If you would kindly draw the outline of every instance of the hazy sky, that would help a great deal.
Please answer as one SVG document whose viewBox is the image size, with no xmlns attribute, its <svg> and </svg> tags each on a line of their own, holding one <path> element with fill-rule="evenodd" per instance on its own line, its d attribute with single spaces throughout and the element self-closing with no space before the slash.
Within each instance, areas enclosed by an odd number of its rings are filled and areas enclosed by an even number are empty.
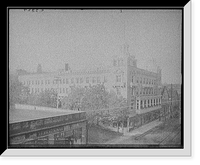
<svg viewBox="0 0 200 165">
<path fill-rule="evenodd" d="M 9 11 L 9 68 L 13 71 L 17 69 L 24 69 L 31 72 L 35 72 L 38 64 L 40 63 L 44 71 L 54 71 L 58 69 L 63 69 L 65 63 L 69 63 L 72 69 L 80 69 L 88 67 L 93 67 L 99 65 L 106 66 L 111 65 L 112 56 L 120 54 L 120 46 L 125 42 L 129 44 L 129 50 L 131 54 L 135 56 L 138 62 L 138 67 L 150 70 L 155 71 L 157 65 L 161 67 L 162 71 L 162 83 L 180 83 L 181 67 L 181 10 L 123 10 L 121 13 L 120 10 L 45 10 L 41 12 L 34 12 L 14 9 Z"/>
</svg>

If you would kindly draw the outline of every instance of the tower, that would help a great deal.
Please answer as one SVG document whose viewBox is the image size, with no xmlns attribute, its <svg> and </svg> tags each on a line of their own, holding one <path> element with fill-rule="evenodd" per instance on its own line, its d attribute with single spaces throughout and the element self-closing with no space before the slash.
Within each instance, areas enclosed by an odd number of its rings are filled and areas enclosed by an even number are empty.
<svg viewBox="0 0 200 165">
<path fill-rule="evenodd" d="M 161 81 L 161 75 L 162 77 L 161 73 L 162 71 L 160 67 L 158 65 L 157 70 L 157 76 L 158 86 L 161 86 L 162 82 Z"/>
</svg>

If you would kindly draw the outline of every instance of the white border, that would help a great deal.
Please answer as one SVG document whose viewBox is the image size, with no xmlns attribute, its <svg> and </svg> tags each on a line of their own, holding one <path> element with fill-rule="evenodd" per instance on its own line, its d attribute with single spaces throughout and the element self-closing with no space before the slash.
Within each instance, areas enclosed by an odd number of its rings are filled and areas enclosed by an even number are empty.
<svg viewBox="0 0 200 165">
<path fill-rule="evenodd" d="M 184 6 L 184 149 L 8 149 L 1 155 L 5 157 L 9 156 L 13 157 L 20 156 L 42 157 L 46 156 L 55 157 L 91 157 L 133 157 L 135 156 L 140 157 L 144 157 L 149 156 L 147 157 L 158 156 L 168 157 L 185 156 L 191 156 L 191 109 L 191 54 L 191 0 Z"/>
</svg>

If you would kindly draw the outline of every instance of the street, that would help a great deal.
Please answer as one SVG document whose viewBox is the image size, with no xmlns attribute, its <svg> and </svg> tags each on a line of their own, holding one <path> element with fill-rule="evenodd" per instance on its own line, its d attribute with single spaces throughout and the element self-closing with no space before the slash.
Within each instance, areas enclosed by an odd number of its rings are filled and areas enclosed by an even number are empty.
<svg viewBox="0 0 200 165">
<path fill-rule="evenodd" d="M 179 123 L 178 119 L 170 119 L 166 121 L 159 121 L 157 120 L 143 126 L 128 133 L 124 134 L 124 136 L 118 137 L 110 141 L 106 142 L 106 144 L 123 144 L 150 145 L 169 146 L 180 146 L 181 144 L 181 127 Z"/>
</svg>

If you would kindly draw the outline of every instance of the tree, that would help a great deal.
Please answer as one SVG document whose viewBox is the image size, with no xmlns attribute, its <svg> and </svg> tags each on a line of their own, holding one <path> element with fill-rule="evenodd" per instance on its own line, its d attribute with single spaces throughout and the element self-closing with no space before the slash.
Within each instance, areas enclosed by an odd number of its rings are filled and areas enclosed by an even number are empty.
<svg viewBox="0 0 200 165">
<path fill-rule="evenodd" d="M 39 106 L 52 107 L 56 107 L 57 103 L 57 93 L 53 90 L 46 90 L 42 92 L 41 92 L 38 94 L 31 94 L 28 99 L 28 104 L 33 105 Z"/>
<path fill-rule="evenodd" d="M 82 103 L 81 102 L 86 92 L 86 89 L 85 88 L 77 87 L 71 87 L 71 91 L 68 96 L 63 98 L 61 102 L 62 102 L 62 108 L 66 109 L 75 110 L 79 110 L 81 106 Z"/>
<path fill-rule="evenodd" d="M 57 103 L 57 93 L 53 90 L 45 90 L 45 91 L 40 93 L 39 96 L 39 100 L 38 104 L 41 106 L 52 107 L 56 107 Z"/>
<path fill-rule="evenodd" d="M 96 110 L 109 107 L 108 106 L 107 95 L 108 95 L 107 91 L 105 89 L 104 85 L 102 85 L 98 84 L 100 85 L 85 87 L 73 87 L 70 94 L 62 100 L 62 107 L 67 109 L 76 110 L 80 110 L 78 109 L 85 111 L 92 110 Z"/>
<path fill-rule="evenodd" d="M 17 103 L 22 104 L 26 104 L 29 96 L 30 95 L 29 88 L 25 86 L 20 82 L 19 81 L 17 77 L 11 77 L 10 75 L 9 82 L 9 102 L 10 106 L 11 106 Z"/>
</svg>

